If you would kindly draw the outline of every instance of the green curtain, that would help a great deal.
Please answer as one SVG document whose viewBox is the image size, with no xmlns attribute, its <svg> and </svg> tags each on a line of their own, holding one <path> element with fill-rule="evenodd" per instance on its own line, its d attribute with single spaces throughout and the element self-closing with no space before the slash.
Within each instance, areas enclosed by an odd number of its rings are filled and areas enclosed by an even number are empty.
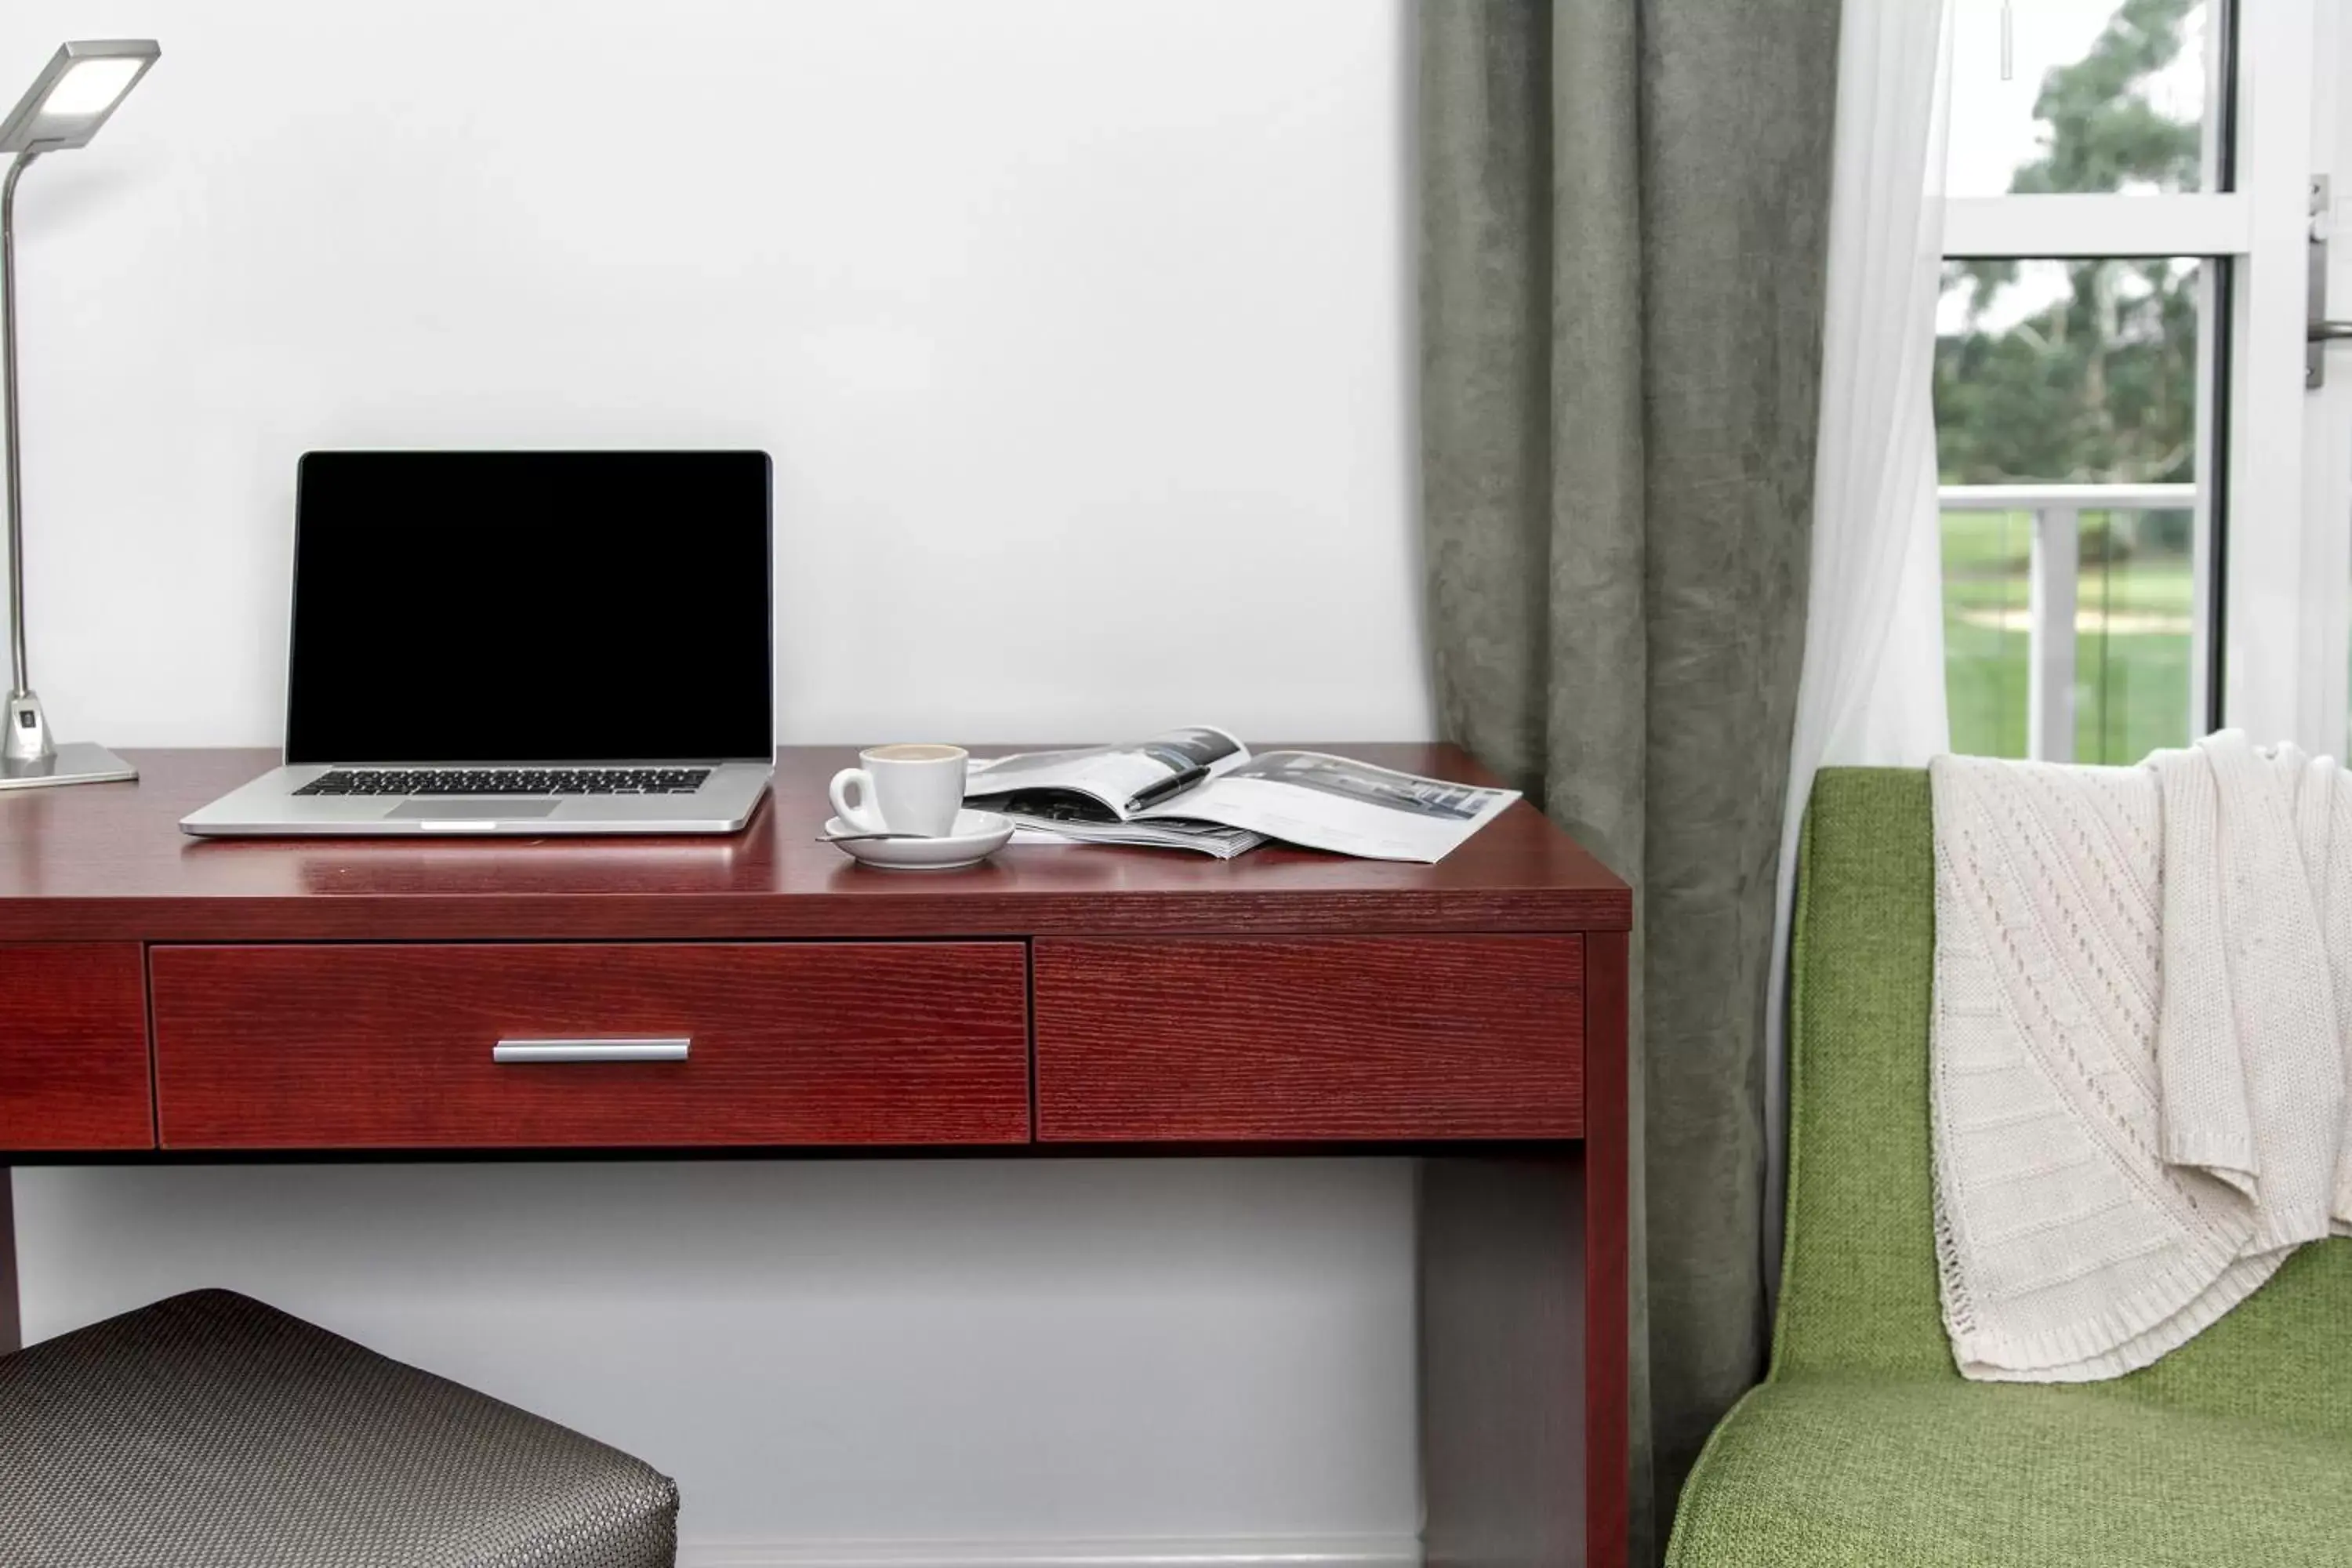
<svg viewBox="0 0 2352 1568">
<path fill-rule="evenodd" d="M 1419 39 L 1423 477 L 1430 626 L 1442 727 L 1532 797 L 1637 887 L 1634 1562 L 1653 1559 L 1681 1482 L 1713 1425 L 1759 1373 L 1766 1342 L 1761 1249 L 1763 1024 L 1778 847 L 1804 631 L 1840 0 L 1422 0 Z"/>
</svg>

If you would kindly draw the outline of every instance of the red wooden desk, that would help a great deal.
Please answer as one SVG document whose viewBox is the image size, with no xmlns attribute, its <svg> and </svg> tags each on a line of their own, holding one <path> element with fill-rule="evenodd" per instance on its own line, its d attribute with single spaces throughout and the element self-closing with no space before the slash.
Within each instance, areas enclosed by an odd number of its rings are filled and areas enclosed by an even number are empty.
<svg viewBox="0 0 2352 1568">
<path fill-rule="evenodd" d="M 142 782 L 0 795 L 0 1152 L 12 1159 L 153 1161 L 240 1154 L 622 1150 L 1255 1152 L 1285 1155 L 1382 1149 L 1422 1155 L 1422 1416 L 1428 1563 L 1537 1567 L 1622 1563 L 1626 1479 L 1626 887 L 1524 804 L 1436 867 L 1371 863 L 1268 847 L 1233 863 L 1144 849 L 1016 848 L 965 873 L 878 873 L 811 840 L 843 750 L 783 752 L 774 797 L 746 834 L 728 840 L 193 841 L 176 819 L 275 762 L 259 750 L 132 752 Z M 686 1061 L 495 1065 L 492 1044 L 511 1037 L 690 1037 Z M 1376 744 L 1340 749 L 1408 770 L 1482 781 L 1478 768 L 1450 747 Z M 16 1341 L 15 1268 L 0 1201 L 0 1345 Z"/>
</svg>

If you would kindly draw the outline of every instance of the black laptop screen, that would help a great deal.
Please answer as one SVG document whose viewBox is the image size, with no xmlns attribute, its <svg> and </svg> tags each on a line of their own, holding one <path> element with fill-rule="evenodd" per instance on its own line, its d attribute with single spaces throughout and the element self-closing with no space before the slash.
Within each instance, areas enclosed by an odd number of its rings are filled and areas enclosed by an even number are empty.
<svg viewBox="0 0 2352 1568">
<path fill-rule="evenodd" d="M 300 459 L 286 752 L 288 762 L 415 763 L 765 760 L 772 754 L 770 463 L 761 452 L 312 453 Z"/>
</svg>

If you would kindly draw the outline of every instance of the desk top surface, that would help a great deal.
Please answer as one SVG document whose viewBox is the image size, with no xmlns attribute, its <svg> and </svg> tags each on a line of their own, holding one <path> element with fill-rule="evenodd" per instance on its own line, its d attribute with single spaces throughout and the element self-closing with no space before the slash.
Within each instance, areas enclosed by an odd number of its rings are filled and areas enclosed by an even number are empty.
<svg viewBox="0 0 2352 1568">
<path fill-rule="evenodd" d="M 915 937 L 1430 931 L 1624 930 L 1631 919 L 1627 887 L 1535 809 L 1521 802 L 1436 866 L 1367 861 L 1270 846 L 1227 863 L 1184 852 L 1095 847 L 1011 847 L 980 868 L 938 874 L 864 868 L 813 837 L 826 816 L 825 782 L 855 759 L 852 747 L 793 747 L 780 752 L 772 795 L 742 835 L 712 838 L 382 839 L 195 840 L 178 831 L 178 818 L 276 764 L 276 752 L 259 749 L 128 750 L 140 781 L 0 794 L 0 941 L 228 941 Z M 1384 765 L 1470 782 L 1493 781 L 1462 752 L 1447 745 L 1395 743 L 1328 746 Z"/>
</svg>

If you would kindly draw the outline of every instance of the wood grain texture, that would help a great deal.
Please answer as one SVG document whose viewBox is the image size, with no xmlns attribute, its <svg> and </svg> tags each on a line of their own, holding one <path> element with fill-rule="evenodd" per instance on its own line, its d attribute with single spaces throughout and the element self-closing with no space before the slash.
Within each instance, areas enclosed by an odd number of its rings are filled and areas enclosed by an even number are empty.
<svg viewBox="0 0 2352 1568">
<path fill-rule="evenodd" d="M 1426 1568 L 1557 1568 L 1622 1562 L 1601 1552 L 1586 1505 L 1585 1364 L 1586 1317 L 1579 1255 L 1584 1194 L 1578 1155 L 1572 1148 L 1549 1158 L 1442 1157 L 1424 1160 L 1420 1174 L 1420 1412 Z"/>
<path fill-rule="evenodd" d="M 154 1145 L 142 952 L 137 943 L 100 943 L 0 947 L 0 997 L 5 997 L 5 1022 L 0 1024 L 0 1151 L 36 1152 L 146 1149 Z"/>
<path fill-rule="evenodd" d="M 1033 952 L 1038 1138 L 1051 1142 L 1571 1138 L 1582 1132 L 1583 940 L 1576 936 L 1491 935 L 1217 940 L 1039 939 Z"/>
<path fill-rule="evenodd" d="M 1029 1137 L 1024 952 L 1019 943 L 400 945 L 158 947 L 151 953 L 160 1124 L 166 1149 L 312 1149 L 1017 1143 Z M 686 1063 L 495 1065 L 490 1051 L 499 1037 L 691 1037 Z"/>
<path fill-rule="evenodd" d="M 1366 861 L 1272 847 L 1230 863 L 1156 850 L 1016 847 L 966 872 L 916 875 L 863 868 L 812 837 L 826 816 L 825 781 L 855 759 L 850 748 L 791 748 L 780 753 L 774 796 L 744 834 L 721 839 L 194 841 L 176 829 L 178 818 L 275 764 L 275 753 L 255 750 L 136 751 L 139 782 L 0 795 L 0 940 L 291 941 L 1024 936 L 1041 933 L 1244 933 L 1615 929 L 1631 920 L 1626 887 L 1534 809 L 1521 803 L 1435 867 Z M 1472 782 L 1492 781 L 1451 746 L 1349 744 L 1330 747 L 1380 763 Z"/>
<path fill-rule="evenodd" d="M 1584 1289 L 1587 1306 L 1585 1411 L 1590 1563 L 1595 1568 L 1623 1568 L 1628 1552 L 1630 1494 L 1630 1227 L 1629 1038 L 1630 945 L 1627 932 L 1598 932 L 1588 938 L 1585 1041 L 1587 1131 L 1584 1151 Z M 1672 1521 L 1658 1521 L 1661 1540 Z"/>
</svg>

